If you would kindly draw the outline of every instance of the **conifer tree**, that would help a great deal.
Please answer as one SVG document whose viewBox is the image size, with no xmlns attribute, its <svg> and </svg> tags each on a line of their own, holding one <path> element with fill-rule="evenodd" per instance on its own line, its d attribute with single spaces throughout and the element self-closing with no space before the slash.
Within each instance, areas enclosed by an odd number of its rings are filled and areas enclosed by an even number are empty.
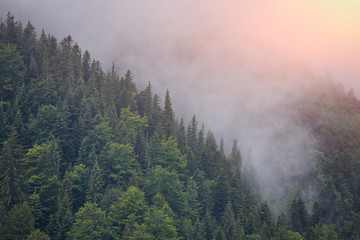
<svg viewBox="0 0 360 240">
<path fill-rule="evenodd" d="M 19 43 L 19 33 L 17 27 L 17 22 L 15 22 L 14 17 L 10 12 L 8 12 L 6 20 L 6 30 L 5 41 L 6 43 L 10 43 L 15 45 Z"/>
<path fill-rule="evenodd" d="M 184 121 L 185 120 L 181 119 L 177 132 L 176 137 L 178 145 L 178 147 L 182 154 L 185 154 L 187 150 L 186 141 L 186 135 L 185 130 Z"/>
<path fill-rule="evenodd" d="M 166 138 L 169 138 L 170 136 L 174 136 L 175 130 L 175 119 L 171 101 L 170 94 L 169 90 L 167 88 L 165 99 L 165 104 L 163 118 L 164 133 Z"/>
<path fill-rule="evenodd" d="M 21 51 L 24 57 L 24 62 L 27 67 L 31 69 L 30 64 L 31 66 L 31 58 L 33 58 L 32 62 L 33 61 L 36 61 L 34 56 L 35 52 L 36 44 L 36 35 L 34 26 L 28 20 L 28 22 L 24 30 L 24 32 L 22 40 L 22 46 Z"/>
<path fill-rule="evenodd" d="M 295 197 L 291 204 L 290 213 L 292 228 L 292 229 L 296 232 L 302 233 L 301 234 L 307 230 L 308 217 L 307 214 L 304 201 L 301 198 L 297 199 Z"/>
<path fill-rule="evenodd" d="M 83 55 L 82 62 L 83 80 L 84 78 L 85 83 L 88 83 L 90 76 L 90 65 L 91 59 L 90 54 L 88 50 L 86 50 Z"/>
<path fill-rule="evenodd" d="M 22 202 L 24 198 L 23 189 L 23 174 L 22 163 L 23 153 L 22 146 L 18 142 L 16 130 L 12 128 L 11 132 L 1 152 L 0 159 L 1 164 L 0 167 L 1 168 L 0 175 L 0 193 L 1 199 L 8 210 L 10 210 L 13 206 Z"/>
<path fill-rule="evenodd" d="M 70 172 L 66 171 L 64 178 L 61 183 L 58 196 L 58 209 L 56 215 L 56 236 L 53 236 L 57 239 L 65 239 L 68 231 L 69 231 L 71 226 L 73 223 L 73 215 L 72 210 L 73 206 L 71 196 L 71 185 L 69 173 Z"/>
<path fill-rule="evenodd" d="M 101 170 L 98 165 L 97 159 L 96 158 L 91 171 L 89 180 L 88 185 L 86 197 L 86 201 L 88 202 L 95 203 L 99 203 L 101 199 L 102 195 L 101 195 L 103 188 L 103 182 L 102 177 Z"/>
<path fill-rule="evenodd" d="M 195 154 L 198 154 L 195 149 L 196 149 L 197 138 L 198 134 L 198 123 L 194 114 L 192 118 L 192 119 L 188 127 L 187 132 L 187 141 L 190 148 Z"/>
<path fill-rule="evenodd" d="M 239 169 L 241 169 L 242 165 L 241 156 L 240 151 L 238 147 L 237 140 L 235 139 L 233 143 L 231 154 L 231 160 L 232 166 L 234 170 L 238 168 Z"/>
</svg>

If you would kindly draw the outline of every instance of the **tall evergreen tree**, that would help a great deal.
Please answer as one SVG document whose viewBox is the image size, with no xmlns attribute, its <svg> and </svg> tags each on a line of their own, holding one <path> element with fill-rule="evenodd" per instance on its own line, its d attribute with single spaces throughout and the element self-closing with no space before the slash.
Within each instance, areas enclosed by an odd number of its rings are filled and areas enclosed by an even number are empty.
<svg viewBox="0 0 360 240">
<path fill-rule="evenodd" d="M 187 141 L 190 148 L 195 154 L 199 154 L 195 152 L 197 140 L 198 132 L 198 123 L 194 114 L 192 118 L 192 119 L 188 127 L 187 132 Z"/>
<path fill-rule="evenodd" d="M 71 185 L 70 178 L 68 170 L 65 174 L 64 178 L 61 183 L 58 196 L 58 209 L 56 215 L 56 227 L 57 225 L 56 232 L 55 239 L 65 239 L 70 228 L 73 223 L 73 212 L 72 214 L 73 203 L 71 197 Z"/>
<path fill-rule="evenodd" d="M 16 130 L 12 128 L 11 132 L 1 152 L 0 159 L 1 164 L 0 181 L 0 193 L 1 199 L 8 210 L 10 210 L 13 206 L 22 202 L 24 198 L 23 187 L 23 174 L 22 163 L 23 153 L 22 146 L 18 142 Z"/>
<path fill-rule="evenodd" d="M 101 170 L 98 165 L 97 159 L 96 158 L 93 167 L 91 171 L 87 189 L 86 200 L 88 202 L 95 203 L 99 203 L 101 199 L 102 195 L 103 185 L 102 175 Z"/>
<path fill-rule="evenodd" d="M 232 167 L 235 169 L 239 168 L 240 169 L 242 168 L 242 164 L 241 155 L 240 151 L 238 147 L 238 146 L 236 138 L 233 143 L 232 149 L 231 152 L 231 159 Z"/>
<path fill-rule="evenodd" d="M 186 137 L 184 122 L 184 121 L 182 118 L 181 120 L 178 127 L 176 137 L 178 145 L 178 147 L 182 154 L 185 154 L 187 152 Z"/>
<path fill-rule="evenodd" d="M 165 99 L 165 104 L 163 118 L 164 133 L 166 138 L 168 138 L 175 135 L 175 119 L 171 101 L 170 94 L 169 90 L 167 88 Z"/>
<path fill-rule="evenodd" d="M 18 25 L 16 21 L 15 23 L 14 16 L 9 12 L 8 12 L 6 20 L 6 30 L 5 41 L 6 43 L 17 44 L 19 43 L 19 38 Z"/>
<path fill-rule="evenodd" d="M 91 59 L 90 54 L 88 50 L 86 50 L 83 55 L 82 62 L 83 80 L 84 78 L 85 83 L 88 83 L 90 76 L 90 65 Z"/>
</svg>

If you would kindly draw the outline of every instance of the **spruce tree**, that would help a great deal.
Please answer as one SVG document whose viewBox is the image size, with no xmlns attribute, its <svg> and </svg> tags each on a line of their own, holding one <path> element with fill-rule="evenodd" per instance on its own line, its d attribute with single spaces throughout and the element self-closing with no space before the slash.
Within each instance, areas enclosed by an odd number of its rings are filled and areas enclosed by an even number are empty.
<svg viewBox="0 0 360 240">
<path fill-rule="evenodd" d="M 0 193 L 1 199 L 4 203 L 5 207 L 9 210 L 15 205 L 20 203 L 24 200 L 23 187 L 23 168 L 22 163 L 23 153 L 22 146 L 18 142 L 16 130 L 12 128 L 11 132 L 1 152 L 0 159 L 1 164 L 0 179 Z"/>
<path fill-rule="evenodd" d="M 178 147 L 182 154 L 185 154 L 187 149 L 186 142 L 186 135 L 185 130 L 184 121 L 185 120 L 181 119 L 177 132 L 176 137 L 178 145 Z"/>
<path fill-rule="evenodd" d="M 86 201 L 88 202 L 95 203 L 99 203 L 102 197 L 103 183 L 101 170 L 98 165 L 97 159 L 96 158 L 93 167 L 91 171 L 89 180 L 88 185 L 86 196 Z"/>
<path fill-rule="evenodd" d="M 174 136 L 175 130 L 175 119 L 171 101 L 170 94 L 169 90 L 167 88 L 165 99 L 165 104 L 163 118 L 164 133 L 166 138 L 168 139 L 170 136 Z"/>
<path fill-rule="evenodd" d="M 58 198 L 58 209 L 56 215 L 56 227 L 57 225 L 55 239 L 65 239 L 70 228 L 73 223 L 73 212 L 72 214 L 73 203 L 71 197 L 71 185 L 69 173 L 70 172 L 66 171 L 64 178 L 62 181 L 59 191 Z"/>
</svg>

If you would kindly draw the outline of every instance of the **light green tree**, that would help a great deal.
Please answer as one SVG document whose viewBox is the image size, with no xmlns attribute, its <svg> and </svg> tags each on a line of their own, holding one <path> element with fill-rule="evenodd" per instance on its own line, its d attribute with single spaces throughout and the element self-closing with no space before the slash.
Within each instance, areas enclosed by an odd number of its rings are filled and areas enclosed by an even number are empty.
<svg viewBox="0 0 360 240">
<path fill-rule="evenodd" d="M 109 143 L 105 147 L 100 156 L 99 160 L 101 169 L 103 169 L 107 180 L 106 184 L 113 184 L 126 185 L 126 184 L 131 176 L 134 169 L 138 168 L 138 164 L 135 159 L 133 148 L 130 144 Z"/>
<path fill-rule="evenodd" d="M 132 230 L 135 223 L 142 223 L 147 206 L 145 199 L 144 194 L 138 187 L 130 186 L 126 192 L 124 192 L 122 196 L 110 207 L 109 212 L 109 219 L 113 230 L 115 234 L 119 237 L 123 234 L 122 233 L 126 226 Z"/>
<path fill-rule="evenodd" d="M 91 240 L 104 239 L 111 239 L 111 235 L 108 226 L 108 221 L 106 217 L 104 212 L 99 208 L 98 208 L 96 204 L 90 203 L 85 203 L 85 205 L 79 209 L 79 210 L 75 215 L 75 221 L 68 233 L 68 239 L 75 240 L 82 240 L 87 239 Z"/>
<path fill-rule="evenodd" d="M 31 233 L 27 238 L 27 240 L 51 240 L 49 236 L 46 233 L 42 232 L 38 229 L 36 230 L 31 232 Z"/>
</svg>

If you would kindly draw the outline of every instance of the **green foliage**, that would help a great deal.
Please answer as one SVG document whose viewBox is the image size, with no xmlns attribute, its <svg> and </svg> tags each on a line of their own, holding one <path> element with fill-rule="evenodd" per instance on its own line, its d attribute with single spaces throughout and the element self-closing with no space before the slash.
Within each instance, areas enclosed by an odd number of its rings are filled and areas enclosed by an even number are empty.
<svg viewBox="0 0 360 240">
<path fill-rule="evenodd" d="M 16 92 L 20 87 L 23 83 L 25 75 L 25 71 L 26 71 L 22 57 L 18 51 L 16 46 L 11 44 L 5 44 L 0 42 L 0 105 L 8 104 L 15 99 Z"/>
<path fill-rule="evenodd" d="M 93 240 L 100 239 L 111 239 L 111 234 L 109 229 L 107 220 L 104 212 L 94 204 L 90 203 L 86 203 L 83 207 L 82 206 L 75 215 L 75 221 L 70 230 L 68 234 L 68 239 L 74 239 L 72 240 L 83 239 L 89 239 Z"/>
<path fill-rule="evenodd" d="M 306 231 L 307 230 L 308 216 L 306 210 L 304 201 L 300 198 L 301 199 L 294 199 L 291 205 L 290 212 L 291 216 L 291 220 L 292 228 L 294 231 L 302 233 Z"/>
<path fill-rule="evenodd" d="M 144 196 L 144 192 L 134 186 L 130 186 L 114 204 L 110 207 L 109 212 L 109 218 L 113 231 L 119 236 L 121 236 L 122 232 L 127 225 L 132 230 L 135 223 L 140 223 L 143 221 L 145 212 L 146 212 L 147 206 Z"/>
<path fill-rule="evenodd" d="M 171 209 L 168 205 L 164 198 L 161 194 L 156 194 L 153 199 L 154 205 L 149 208 L 146 212 L 144 216 L 144 222 L 140 225 L 136 223 L 135 228 L 133 235 L 130 239 L 141 239 L 144 237 L 147 239 L 176 239 L 177 233 L 176 226 L 175 228 L 175 223 L 172 217 L 173 214 Z"/>
<path fill-rule="evenodd" d="M 19 145 L 16 132 L 14 128 L 13 128 L 0 154 L 0 164 L 1 162 L 0 171 L 0 192 L 1 200 L 4 204 L 7 209 L 11 209 L 15 204 L 21 203 L 24 198 L 23 191 L 23 174 L 22 161 L 23 153 L 21 145 Z"/>
<path fill-rule="evenodd" d="M 145 117 L 142 118 L 141 116 L 135 113 L 131 112 L 130 107 L 126 107 L 128 108 L 122 108 L 121 111 L 120 116 L 120 120 L 117 126 L 117 130 L 119 138 L 119 141 L 125 144 L 130 144 L 134 146 L 135 143 L 138 130 L 142 130 L 146 128 L 147 126 L 147 118 Z"/>
<path fill-rule="evenodd" d="M 287 239 L 290 240 L 304 240 L 304 239 L 298 232 L 294 232 L 290 230 L 287 232 Z"/>
<path fill-rule="evenodd" d="M 167 88 L 165 99 L 165 104 L 163 116 L 163 119 L 164 133 L 167 140 L 170 136 L 174 136 L 175 132 L 175 118 L 174 113 L 172 107 L 172 103 L 170 97 L 170 93 L 168 89 Z"/>
<path fill-rule="evenodd" d="M 160 148 L 158 152 L 158 157 L 154 160 L 152 164 L 155 165 L 159 165 L 165 168 L 169 168 L 171 170 L 175 170 L 180 173 L 182 172 L 186 165 L 186 156 L 181 154 L 180 150 L 178 149 L 178 145 L 175 138 L 171 136 L 166 140 L 162 140 Z"/>
<path fill-rule="evenodd" d="M 82 164 L 74 166 L 74 170 L 69 173 L 69 176 L 71 184 L 71 197 L 73 200 L 73 212 L 77 212 L 80 207 L 85 203 L 86 197 L 86 191 L 88 179 L 85 165 Z"/>
<path fill-rule="evenodd" d="M 34 220 L 31 207 L 29 206 L 27 202 L 23 202 L 25 203 L 19 205 L 15 205 L 1 220 L 0 231 L 0 238 L 6 240 L 10 240 L 25 239 L 31 232 L 34 228 Z"/>
<path fill-rule="evenodd" d="M 49 236 L 46 233 L 42 232 L 38 229 L 36 230 L 31 232 L 31 233 L 27 238 L 27 240 L 51 240 Z"/>
<path fill-rule="evenodd" d="M 157 166 L 150 170 L 145 180 L 145 189 L 149 196 L 153 196 L 158 193 L 161 193 L 174 211 L 178 213 L 183 212 L 185 207 L 183 188 L 183 184 L 180 181 L 177 173 L 163 168 L 161 166 Z"/>
<path fill-rule="evenodd" d="M 89 202 L 95 203 L 99 203 L 102 195 L 101 194 L 103 190 L 103 183 L 101 169 L 99 168 L 97 160 L 95 158 L 95 161 L 92 170 L 91 170 L 89 179 L 88 184 L 86 196 L 86 200 Z"/>
<path fill-rule="evenodd" d="M 60 153 L 57 142 L 54 137 L 49 141 L 45 142 L 40 145 L 35 144 L 32 148 L 28 149 L 27 153 L 26 153 L 23 161 L 26 168 L 25 176 L 29 185 L 32 190 L 35 190 L 45 183 L 46 180 L 54 176 L 57 176 L 59 173 Z"/>
<path fill-rule="evenodd" d="M 117 184 L 124 185 L 128 181 L 132 174 L 133 169 L 138 167 L 138 164 L 135 159 L 133 148 L 130 144 L 109 143 L 105 147 L 102 152 L 100 156 L 100 165 L 104 172 L 107 177 L 107 184 Z"/>
<path fill-rule="evenodd" d="M 36 119 L 31 120 L 29 128 L 33 135 L 34 142 L 41 143 L 45 141 L 51 140 L 56 133 L 57 129 L 57 124 L 56 126 L 59 116 L 59 115 L 58 111 L 56 107 L 51 105 L 44 105 L 39 108 L 39 110 Z"/>
<path fill-rule="evenodd" d="M 275 232 L 273 237 L 271 237 L 271 240 L 287 240 L 287 234 L 288 236 L 286 228 L 284 226 L 280 226 Z"/>
</svg>

